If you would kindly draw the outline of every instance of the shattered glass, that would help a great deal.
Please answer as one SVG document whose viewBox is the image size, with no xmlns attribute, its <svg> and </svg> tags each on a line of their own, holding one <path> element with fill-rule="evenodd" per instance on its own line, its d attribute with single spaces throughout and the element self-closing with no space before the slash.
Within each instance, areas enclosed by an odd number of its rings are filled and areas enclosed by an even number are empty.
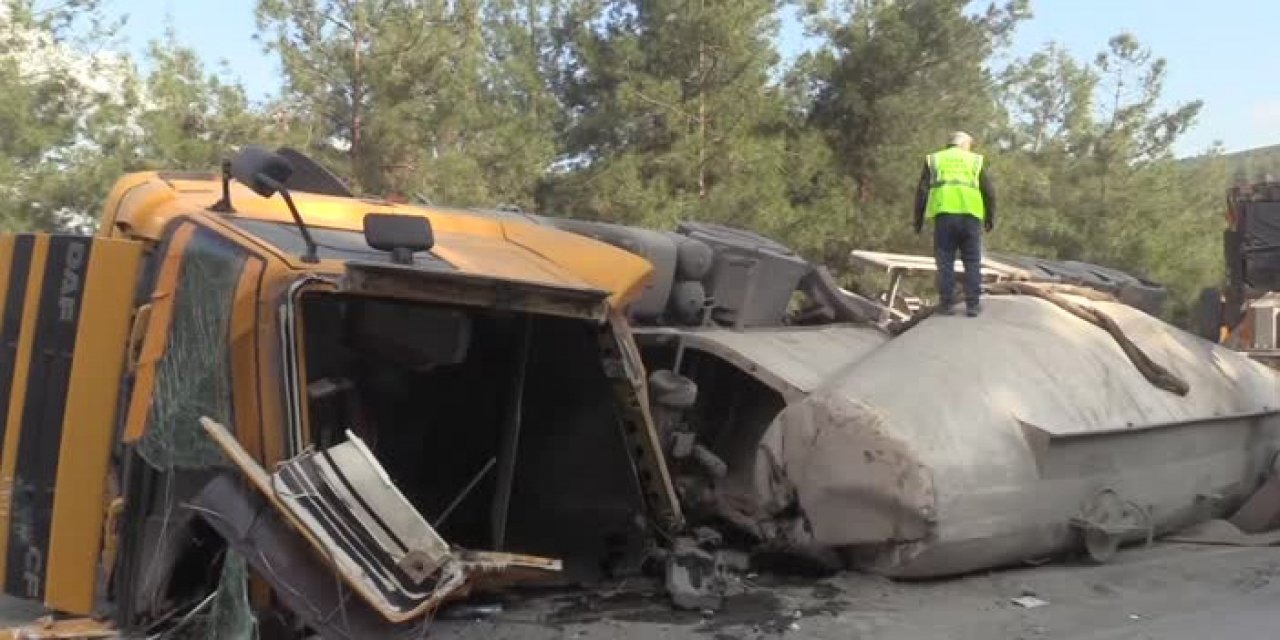
<svg viewBox="0 0 1280 640">
<path fill-rule="evenodd" d="M 205 637 L 232 640 L 251 640 L 257 638 L 256 621 L 251 612 L 248 585 L 248 565 L 243 556 L 229 550 L 224 565 L 222 577 L 214 599 L 206 627 L 207 633 Z"/>
<path fill-rule="evenodd" d="M 249 595 L 248 583 L 249 569 L 244 557 L 232 551 L 228 551 L 217 588 L 208 601 L 203 603 L 166 632 L 158 635 L 156 640 L 192 640 L 214 638 L 221 640 L 256 640 L 259 636 L 256 619 L 253 615 Z"/>
<path fill-rule="evenodd" d="M 223 454 L 201 429 L 199 418 L 205 415 L 226 425 L 233 425 L 232 393 L 229 332 L 235 292 L 248 256 L 242 249 L 207 230 L 199 228 L 185 251 L 176 287 L 172 321 L 167 348 L 158 365 L 149 427 L 139 444 L 140 454 L 156 468 L 206 468 L 224 463 Z"/>
</svg>

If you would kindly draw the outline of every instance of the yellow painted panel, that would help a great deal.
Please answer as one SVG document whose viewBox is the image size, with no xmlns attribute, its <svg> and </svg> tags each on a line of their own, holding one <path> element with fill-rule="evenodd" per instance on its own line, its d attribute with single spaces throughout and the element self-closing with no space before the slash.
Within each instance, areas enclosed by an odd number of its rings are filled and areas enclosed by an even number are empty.
<svg viewBox="0 0 1280 640">
<path fill-rule="evenodd" d="M 134 295 L 141 259 L 141 243 L 97 238 L 90 251 L 62 429 L 46 579 L 45 604 L 53 609 L 87 616 L 93 609 L 95 574 L 102 541 L 102 521 L 105 516 L 106 482 L 116 423 L 118 401 Z"/>
<path fill-rule="evenodd" d="M 263 261 L 251 257 L 246 263 L 237 287 L 231 321 L 231 355 L 235 425 L 237 436 L 244 445 L 258 460 L 262 460 L 263 448 L 260 417 L 257 357 L 257 334 L 258 292 L 264 268 Z"/>
<path fill-rule="evenodd" d="M 7 576 L 7 561 L 10 533 L 10 520 L 14 478 L 29 376 L 32 352 L 49 245 L 49 235 L 33 235 L 33 243 L 27 279 L 12 383 L 2 453 L 0 457 L 0 576 Z"/>
<path fill-rule="evenodd" d="M 652 275 L 653 267 L 648 260 L 608 244 L 556 229 L 513 221 L 504 225 L 507 240 L 552 261 L 597 289 L 610 292 L 609 304 L 616 309 L 622 308 L 640 296 Z"/>
</svg>

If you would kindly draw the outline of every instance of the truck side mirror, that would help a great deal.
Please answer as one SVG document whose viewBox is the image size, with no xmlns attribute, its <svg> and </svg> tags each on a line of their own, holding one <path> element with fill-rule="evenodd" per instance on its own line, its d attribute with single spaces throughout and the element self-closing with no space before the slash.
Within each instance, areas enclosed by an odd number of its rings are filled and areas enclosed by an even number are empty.
<svg viewBox="0 0 1280 640">
<path fill-rule="evenodd" d="M 286 159 L 278 154 L 258 145 L 247 145 L 233 159 L 231 165 L 231 174 L 238 181 L 247 186 L 261 197 L 269 198 L 282 189 L 294 171 L 292 164 Z"/>
<path fill-rule="evenodd" d="M 263 198 L 270 198 L 278 192 L 283 198 L 306 245 L 306 252 L 302 257 L 302 262 L 315 263 L 319 262 L 317 245 L 313 239 L 292 198 L 286 183 L 294 171 L 294 167 L 286 158 L 259 145 L 247 145 L 231 161 L 229 170 L 224 176 L 224 199 L 226 210 L 230 210 L 229 194 L 225 176 L 229 175 L 248 187 Z"/>
<path fill-rule="evenodd" d="M 399 264 L 412 264 L 413 253 L 430 250 L 434 245 L 434 236 L 430 221 L 426 217 L 413 215 L 400 215 L 371 213 L 364 216 L 363 223 L 364 235 L 367 243 L 371 248 L 392 253 L 392 261 Z"/>
</svg>

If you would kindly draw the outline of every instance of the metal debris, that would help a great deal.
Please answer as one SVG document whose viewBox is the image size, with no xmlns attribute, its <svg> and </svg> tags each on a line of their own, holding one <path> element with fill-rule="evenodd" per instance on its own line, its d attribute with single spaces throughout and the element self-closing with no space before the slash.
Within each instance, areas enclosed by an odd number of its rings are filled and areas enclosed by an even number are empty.
<svg viewBox="0 0 1280 640">
<path fill-rule="evenodd" d="M 476 620 L 490 618 L 500 615 L 504 609 L 501 603 L 485 603 L 483 604 L 461 604 L 446 608 L 439 615 L 439 619 L 456 620 Z"/>
<path fill-rule="evenodd" d="M 714 556 L 699 547 L 695 541 L 687 538 L 676 539 L 666 565 L 666 587 L 674 605 L 679 608 L 689 610 L 718 610 L 723 602 L 724 583 L 717 570 Z"/>
<path fill-rule="evenodd" d="M 744 574 L 751 577 L 748 573 L 751 567 L 751 560 L 750 555 L 742 551 L 726 549 L 717 552 L 715 555 L 717 566 L 723 574 L 730 572 L 740 574 Z"/>
<path fill-rule="evenodd" d="M 712 548 L 717 548 L 723 545 L 723 535 L 718 531 L 709 527 L 697 527 L 692 532 L 698 544 L 701 546 Z"/>
<path fill-rule="evenodd" d="M 1023 608 L 1030 609 L 1041 607 L 1050 604 L 1046 601 L 1034 596 L 1022 596 L 1020 597 L 1012 598 L 1011 602 L 1016 605 Z"/>
</svg>

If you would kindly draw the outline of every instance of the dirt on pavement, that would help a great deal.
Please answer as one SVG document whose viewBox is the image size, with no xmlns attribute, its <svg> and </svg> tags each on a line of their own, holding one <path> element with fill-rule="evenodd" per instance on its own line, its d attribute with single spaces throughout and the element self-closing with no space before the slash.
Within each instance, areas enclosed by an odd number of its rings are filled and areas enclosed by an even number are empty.
<svg viewBox="0 0 1280 640">
<path fill-rule="evenodd" d="M 507 594 L 496 616 L 481 603 L 443 612 L 433 625 L 431 637 L 450 640 L 594 640 L 598 639 L 745 640 L 801 639 L 844 640 L 1038 640 L 1042 639 L 1107 640 L 1142 638 L 1165 640 L 1258 640 L 1280 637 L 1280 548 L 1215 547 L 1184 544 L 1159 544 L 1121 552 L 1110 564 L 1098 566 L 1065 563 L 1000 571 L 947 580 L 906 583 L 860 574 L 845 574 L 824 580 L 753 577 L 717 613 L 674 611 L 657 583 L 634 580 L 592 593 L 556 592 Z M 41 610 L 18 600 L 1 600 L 0 622 L 12 624 L 37 618 Z M 1012 601 L 1027 596 L 1045 603 L 1028 609 Z"/>
<path fill-rule="evenodd" d="M 648 590 L 625 584 L 596 594 L 544 594 L 532 599 L 508 599 L 499 615 L 484 619 L 439 619 L 433 629 L 435 637 L 462 640 L 624 639 L 661 638 L 696 640 L 798 639 L 927 640 L 1174 638 L 1254 639 L 1280 637 L 1280 631 L 1280 549 L 1167 544 L 1124 551 L 1108 565 L 1060 564 L 999 571 L 950 580 L 906 583 L 852 573 L 821 581 L 755 578 L 744 594 L 730 598 L 718 613 L 674 612 L 656 586 Z M 1012 601 L 1028 595 L 1047 604 L 1025 609 Z"/>
</svg>

